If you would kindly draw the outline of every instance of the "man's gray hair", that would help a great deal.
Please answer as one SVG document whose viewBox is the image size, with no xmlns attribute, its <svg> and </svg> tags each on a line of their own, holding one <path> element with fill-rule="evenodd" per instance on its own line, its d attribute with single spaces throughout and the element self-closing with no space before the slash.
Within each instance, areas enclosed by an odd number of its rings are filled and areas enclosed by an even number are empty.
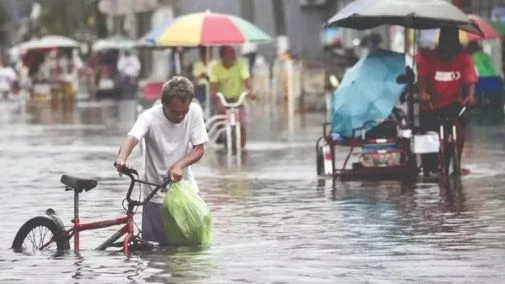
<svg viewBox="0 0 505 284">
<path fill-rule="evenodd" d="M 185 77 L 181 76 L 175 76 L 163 84 L 162 89 L 162 95 L 161 100 L 163 105 L 168 105 L 172 99 L 175 97 L 183 101 L 192 100 L 194 92 L 194 87 L 191 81 Z"/>
</svg>

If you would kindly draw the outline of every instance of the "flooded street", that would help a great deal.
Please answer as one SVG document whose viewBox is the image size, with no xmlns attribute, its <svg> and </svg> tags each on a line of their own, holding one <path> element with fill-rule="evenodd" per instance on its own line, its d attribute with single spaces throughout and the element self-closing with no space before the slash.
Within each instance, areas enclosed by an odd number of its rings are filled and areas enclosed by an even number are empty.
<svg viewBox="0 0 505 284">
<path fill-rule="evenodd" d="M 65 191 L 59 180 L 62 174 L 99 179 L 98 187 L 82 194 L 80 204 L 81 222 L 115 218 L 123 215 L 122 203 L 130 180 L 120 177 L 112 166 L 119 146 L 135 119 L 135 103 L 125 102 L 81 103 L 67 111 L 53 111 L 49 108 L 20 113 L 17 104 L 0 102 L 0 163 L 1 167 L 0 202 L 1 230 L 0 241 L 0 283 L 83 283 L 339 283 L 500 283 L 505 277 L 505 141 L 503 126 L 486 127 L 471 125 L 463 164 L 473 172 L 459 181 L 452 180 L 445 184 L 388 181 L 380 182 L 339 182 L 333 192 L 330 180 L 319 180 L 315 173 L 315 141 L 320 134 L 321 114 L 309 116 L 292 136 L 285 129 L 284 118 L 270 119 L 272 113 L 256 111 L 250 138 L 240 169 L 219 150 L 207 148 L 205 157 L 194 169 L 202 196 L 210 206 L 214 221 L 213 245 L 204 249 L 164 248 L 149 252 L 135 253 L 129 259 L 120 252 L 92 250 L 114 232 L 114 228 L 83 232 L 81 236 L 81 251 L 78 256 L 72 252 L 60 258 L 48 256 L 27 256 L 13 252 L 10 247 L 17 230 L 29 218 L 43 214 L 48 207 L 54 208 L 68 226 L 73 213 L 73 194 Z M 141 166 L 140 155 L 136 151 L 131 162 L 136 168 Z M 140 228 L 141 214 L 136 214 L 136 220 Z"/>
</svg>

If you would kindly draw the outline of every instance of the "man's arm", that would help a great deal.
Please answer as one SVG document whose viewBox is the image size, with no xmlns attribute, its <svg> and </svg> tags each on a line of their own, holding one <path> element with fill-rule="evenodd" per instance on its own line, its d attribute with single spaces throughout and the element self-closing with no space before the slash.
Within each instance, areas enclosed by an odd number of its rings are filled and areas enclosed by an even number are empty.
<svg viewBox="0 0 505 284">
<path fill-rule="evenodd" d="M 210 86 L 210 96 L 211 98 L 215 98 L 217 94 L 218 90 L 218 84 L 216 83 L 212 83 L 211 81 Z"/>
<path fill-rule="evenodd" d="M 419 93 L 419 100 L 422 102 L 427 102 L 431 100 L 430 96 L 427 91 L 427 85 L 426 78 L 423 77 L 419 77 L 418 79 Z"/>
<path fill-rule="evenodd" d="M 124 142 L 122 144 L 119 150 L 118 157 L 117 155 L 116 162 L 116 167 L 118 170 L 125 166 L 128 158 L 134 148 L 138 143 L 139 141 L 133 136 L 128 136 Z"/>
<path fill-rule="evenodd" d="M 252 80 L 249 78 L 245 80 L 244 83 L 246 90 L 249 94 L 249 95 L 253 95 L 253 87 Z"/>
<path fill-rule="evenodd" d="M 172 182 L 177 182 L 181 180 L 183 175 L 183 169 L 197 162 L 203 157 L 204 153 L 204 144 L 194 145 L 192 150 L 181 159 L 178 161 L 169 169 L 168 174 Z"/>
<path fill-rule="evenodd" d="M 478 80 L 477 74 L 471 57 L 467 54 L 464 58 L 464 65 L 465 67 L 463 71 L 463 81 L 465 82 L 468 89 L 467 97 L 464 99 L 463 104 L 467 104 L 471 105 L 475 104 L 476 100 L 475 95 L 475 87 Z"/>
<path fill-rule="evenodd" d="M 463 102 L 464 105 L 468 104 L 471 105 L 475 104 L 476 100 L 475 93 L 475 87 L 476 87 L 475 83 L 472 83 L 468 85 L 468 94 L 467 96 Z"/>
</svg>

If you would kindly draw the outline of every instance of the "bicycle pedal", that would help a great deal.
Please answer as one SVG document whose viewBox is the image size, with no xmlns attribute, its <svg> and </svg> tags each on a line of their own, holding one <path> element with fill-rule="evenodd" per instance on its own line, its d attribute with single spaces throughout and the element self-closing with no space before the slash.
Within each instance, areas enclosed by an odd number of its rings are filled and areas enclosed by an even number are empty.
<svg viewBox="0 0 505 284">
<path fill-rule="evenodd" d="M 154 245 L 146 241 L 142 240 L 134 240 L 130 245 L 130 250 L 135 251 L 148 251 L 153 249 L 154 247 Z"/>
</svg>

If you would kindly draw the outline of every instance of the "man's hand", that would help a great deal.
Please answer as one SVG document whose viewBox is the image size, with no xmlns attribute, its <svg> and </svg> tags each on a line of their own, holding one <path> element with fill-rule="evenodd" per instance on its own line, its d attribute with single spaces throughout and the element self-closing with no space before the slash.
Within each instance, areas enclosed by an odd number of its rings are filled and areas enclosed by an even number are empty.
<svg viewBox="0 0 505 284">
<path fill-rule="evenodd" d="M 122 168 L 127 167 L 128 167 L 127 162 L 126 160 L 118 157 L 115 162 L 115 166 L 118 171 L 119 172 Z"/>
<path fill-rule="evenodd" d="M 419 100 L 422 102 L 429 102 L 431 99 L 430 95 L 427 92 L 421 91 L 419 93 Z"/>
<path fill-rule="evenodd" d="M 247 98 L 251 100 L 256 100 L 257 98 L 257 96 L 253 91 L 249 90 L 248 93 Z"/>
<path fill-rule="evenodd" d="M 177 182 L 181 180 L 183 175 L 183 168 L 177 163 L 176 162 L 168 171 L 168 175 L 171 181 L 173 182 Z"/>
<path fill-rule="evenodd" d="M 470 95 L 468 96 L 463 100 L 462 104 L 465 105 L 470 105 L 470 106 L 475 104 L 476 102 L 476 97 L 474 95 Z"/>
</svg>

